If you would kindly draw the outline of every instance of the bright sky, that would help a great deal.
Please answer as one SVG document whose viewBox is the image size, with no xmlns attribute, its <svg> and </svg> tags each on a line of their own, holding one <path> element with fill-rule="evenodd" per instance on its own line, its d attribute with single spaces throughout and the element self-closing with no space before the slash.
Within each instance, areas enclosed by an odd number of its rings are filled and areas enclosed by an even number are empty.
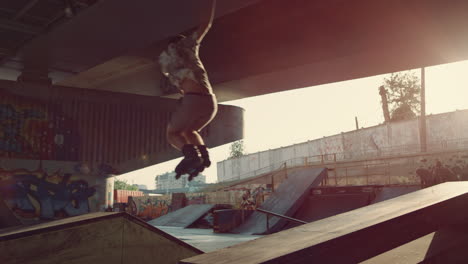
<svg viewBox="0 0 468 264">
<path fill-rule="evenodd" d="M 371 77 L 311 87 L 237 100 L 222 103 L 245 108 L 245 132 L 244 145 L 248 154 L 307 141 L 326 136 L 330 136 L 355 129 L 355 117 L 357 116 L 360 127 L 374 126 L 383 122 L 383 117 L 378 87 L 383 84 L 383 80 L 387 75 L 380 75 Z M 468 61 L 459 62 L 426 68 L 426 114 L 433 114 L 468 109 Z M 147 185 L 150 190 L 155 188 L 154 180 L 155 176 L 173 170 L 181 159 L 177 159 L 119 176 L 120 179 L 125 179 L 128 183 L 141 184 Z M 216 162 L 224 160 L 229 156 L 229 144 L 211 149 L 210 154 L 213 164 L 202 173 L 207 176 L 207 182 L 212 183 L 217 181 L 216 172 Z M 417 74 L 421 73 L 418 68 Z"/>
</svg>

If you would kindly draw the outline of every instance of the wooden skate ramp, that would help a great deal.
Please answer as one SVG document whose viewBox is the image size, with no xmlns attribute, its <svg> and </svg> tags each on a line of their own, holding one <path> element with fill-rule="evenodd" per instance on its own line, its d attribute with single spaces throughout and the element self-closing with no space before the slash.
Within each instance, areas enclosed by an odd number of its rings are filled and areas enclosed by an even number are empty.
<svg viewBox="0 0 468 264">
<path fill-rule="evenodd" d="M 328 195 L 310 196 L 306 198 L 302 205 L 293 218 L 301 220 L 309 223 L 315 221 L 360 208 L 364 206 L 368 205 L 368 198 L 369 194 L 365 193 L 360 193 L 356 194 L 334 194 Z M 295 227 L 302 224 L 291 222 L 287 224 L 286 228 Z"/>
<path fill-rule="evenodd" d="M 211 204 L 199 204 L 195 205 L 190 205 L 169 213 L 148 222 L 148 224 L 155 226 L 162 226 L 181 227 L 185 228 L 189 226 L 195 222 L 209 212 L 215 205 Z"/>
<path fill-rule="evenodd" d="M 0 230 L 0 241 L 1 263 L 26 263 L 30 264 L 43 263 L 128 263 L 132 264 L 141 263 L 177 263 L 180 259 L 190 257 L 203 252 L 154 227 L 126 213 L 92 213 L 88 214 L 16 229 L 2 232 Z"/>
<path fill-rule="evenodd" d="M 403 245 L 360 263 L 365 264 L 384 264 L 407 263 L 439 263 L 444 264 L 463 263 L 467 263 L 468 255 L 467 249 L 468 247 L 468 226 L 465 224 L 459 224 L 446 227 Z"/>
<path fill-rule="evenodd" d="M 390 199 L 422 189 L 419 187 L 421 186 L 395 186 L 393 187 L 383 188 L 379 191 L 376 194 L 376 196 L 372 202 L 372 204 L 384 201 Z"/>
<path fill-rule="evenodd" d="M 468 218 L 468 211 L 465 207 L 468 203 L 468 182 L 448 182 L 358 209 L 297 227 L 224 249 L 182 260 L 180 263 L 214 263 L 218 264 L 229 263 L 345 263 L 356 263 L 366 260 L 434 232 L 459 224 L 466 225 Z"/>
<path fill-rule="evenodd" d="M 260 207 L 261 209 L 288 216 L 293 216 L 295 212 L 299 209 L 303 202 L 308 196 L 311 189 L 312 188 L 319 185 L 328 172 L 323 168 L 315 168 L 305 167 L 301 168 L 295 169 L 288 173 L 288 177 L 279 187 Z M 276 217 L 271 217 L 269 221 L 269 231 L 267 230 L 266 219 L 266 215 L 257 211 L 255 211 L 247 220 L 245 223 L 232 231 L 233 233 L 246 234 L 264 234 L 268 232 L 272 232 L 279 231 L 287 222 Z"/>
<path fill-rule="evenodd" d="M 0 229 L 16 226 L 21 225 L 21 223 L 16 217 L 11 210 L 5 203 L 3 199 L 0 196 Z"/>
</svg>

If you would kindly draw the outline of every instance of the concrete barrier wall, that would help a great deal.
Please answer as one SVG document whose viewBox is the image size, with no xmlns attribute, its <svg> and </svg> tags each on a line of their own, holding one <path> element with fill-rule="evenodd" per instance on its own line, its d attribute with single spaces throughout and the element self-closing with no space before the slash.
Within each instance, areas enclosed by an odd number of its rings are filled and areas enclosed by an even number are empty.
<svg viewBox="0 0 468 264">
<path fill-rule="evenodd" d="M 269 172 L 277 169 L 285 163 L 290 167 L 307 164 L 316 164 L 337 161 L 364 159 L 394 155 L 401 155 L 420 152 L 419 127 L 419 119 L 404 121 L 396 122 L 343 133 L 276 149 L 251 154 L 217 163 L 218 181 L 220 182 L 247 178 Z M 427 116 L 427 150 L 431 151 L 464 149 L 468 147 L 468 110 Z"/>
</svg>

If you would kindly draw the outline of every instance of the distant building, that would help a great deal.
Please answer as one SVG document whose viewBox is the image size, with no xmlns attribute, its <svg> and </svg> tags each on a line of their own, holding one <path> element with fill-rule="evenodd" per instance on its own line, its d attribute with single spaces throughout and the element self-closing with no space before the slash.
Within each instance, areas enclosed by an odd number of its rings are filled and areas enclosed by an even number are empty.
<svg viewBox="0 0 468 264">
<path fill-rule="evenodd" d="M 174 172 L 169 172 L 161 175 L 156 176 L 155 180 L 156 182 L 156 190 L 162 191 L 166 190 L 181 189 L 194 189 L 190 187 L 194 187 L 206 184 L 206 176 L 201 174 L 196 177 L 191 181 L 189 183 L 187 175 L 183 175 L 182 177 L 177 180 L 175 178 L 176 173 Z"/>
<path fill-rule="evenodd" d="M 147 190 L 148 189 L 147 185 L 141 184 L 139 184 L 138 187 L 139 190 Z"/>
</svg>

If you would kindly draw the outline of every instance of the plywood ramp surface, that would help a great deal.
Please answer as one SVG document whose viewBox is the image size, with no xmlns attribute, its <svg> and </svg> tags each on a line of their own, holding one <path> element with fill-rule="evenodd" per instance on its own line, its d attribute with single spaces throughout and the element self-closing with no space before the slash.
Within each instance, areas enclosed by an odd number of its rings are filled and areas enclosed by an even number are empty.
<svg viewBox="0 0 468 264">
<path fill-rule="evenodd" d="M 17 218 L 12 211 L 6 204 L 2 198 L 0 196 L 0 229 L 16 226 L 21 225 L 21 223 Z"/>
<path fill-rule="evenodd" d="M 319 185 L 322 180 L 327 174 L 326 168 L 317 168 L 306 167 L 295 169 L 288 173 L 287 179 L 277 188 L 260 207 L 262 209 L 291 217 L 299 209 L 303 202 L 309 195 L 310 190 L 314 187 Z M 269 231 L 267 230 L 266 215 L 255 210 L 245 223 L 232 231 L 233 233 L 248 234 L 263 234 L 269 232 L 279 231 L 286 223 L 285 221 L 276 217 L 271 217 L 269 221 Z"/>
<path fill-rule="evenodd" d="M 215 205 L 211 204 L 198 204 L 194 205 L 189 205 L 178 210 L 174 211 L 150 221 L 148 223 L 154 226 L 164 226 L 181 227 L 185 228 L 189 226 L 195 222 L 200 218 L 209 212 Z"/>
</svg>

